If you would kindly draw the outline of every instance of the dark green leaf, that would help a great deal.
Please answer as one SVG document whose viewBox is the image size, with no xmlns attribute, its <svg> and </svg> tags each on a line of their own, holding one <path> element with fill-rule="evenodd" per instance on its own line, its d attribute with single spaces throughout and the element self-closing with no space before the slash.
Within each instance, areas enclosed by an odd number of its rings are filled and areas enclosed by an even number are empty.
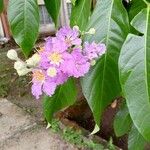
<svg viewBox="0 0 150 150">
<path fill-rule="evenodd" d="M 128 141 L 128 150 L 144 150 L 144 145 L 145 147 L 146 141 L 145 140 L 135 127 L 134 125 L 132 128 L 132 129 L 129 134 Z"/>
<path fill-rule="evenodd" d="M 0 14 L 2 12 L 4 7 L 3 0 L 0 0 Z"/>
<path fill-rule="evenodd" d="M 103 42 L 105 43 L 107 47 L 107 51 L 105 55 L 101 58 L 90 72 L 83 78 L 82 83 L 83 92 L 86 98 L 93 113 L 96 124 L 99 126 L 101 118 L 100 118 L 102 113 L 107 106 L 118 96 L 120 95 L 121 91 L 119 82 L 118 65 L 118 59 L 121 47 L 129 31 L 129 26 L 128 17 L 127 13 L 122 4 L 120 0 L 98 0 L 97 3 L 96 7 L 89 23 L 88 29 L 93 28 L 97 29 L 96 30 L 96 34 L 85 38 L 89 41 L 92 42 L 92 41 L 99 42 Z"/>
<path fill-rule="evenodd" d="M 37 0 L 9 0 L 8 15 L 8 17 L 11 28 L 12 33 L 14 38 L 16 42 L 22 49 L 25 55 L 27 56 L 30 54 L 31 50 L 34 45 L 38 35 L 39 23 L 39 11 L 38 7 Z"/>
<path fill-rule="evenodd" d="M 132 125 L 132 120 L 131 120 L 129 112 L 127 107 L 126 104 L 123 104 L 123 105 L 120 109 L 116 116 L 115 117 L 114 124 L 114 128 L 116 136 L 117 136 L 119 137 L 125 135 L 123 134 L 127 134 L 130 130 Z"/>
<path fill-rule="evenodd" d="M 123 92 L 126 99 L 128 108 L 130 113 L 130 115 L 134 124 L 140 133 L 146 140 L 150 140 L 150 41 L 150 8 L 148 7 L 147 9 L 143 9 L 134 19 L 131 24 L 140 32 L 144 34 L 144 36 L 138 36 L 130 34 L 127 38 L 122 48 L 119 61 L 120 74 L 120 78 L 122 85 Z"/>
<path fill-rule="evenodd" d="M 58 20 L 60 11 L 61 1 L 62 0 L 44 0 L 46 7 L 48 11 L 54 22 L 56 27 L 58 26 Z"/>
<path fill-rule="evenodd" d="M 131 3 L 131 5 L 129 11 L 129 17 L 131 21 L 142 9 L 146 7 L 146 5 L 143 0 L 132 0 Z"/>
<path fill-rule="evenodd" d="M 64 108 L 73 104 L 76 100 L 77 93 L 74 81 L 73 79 L 69 79 L 65 84 L 58 87 L 55 93 L 52 97 L 45 96 L 43 104 L 43 108 L 44 114 L 45 117 L 48 122 L 51 122 L 52 119 L 54 114 L 55 113 L 60 110 Z"/>
<path fill-rule="evenodd" d="M 84 30 L 85 30 L 85 28 L 87 24 L 89 17 L 91 13 L 91 0 L 78 0 L 77 2 L 76 0 L 76 5 L 72 7 L 71 17 L 70 20 L 70 24 L 71 26 L 78 25 L 81 31 Z"/>
</svg>

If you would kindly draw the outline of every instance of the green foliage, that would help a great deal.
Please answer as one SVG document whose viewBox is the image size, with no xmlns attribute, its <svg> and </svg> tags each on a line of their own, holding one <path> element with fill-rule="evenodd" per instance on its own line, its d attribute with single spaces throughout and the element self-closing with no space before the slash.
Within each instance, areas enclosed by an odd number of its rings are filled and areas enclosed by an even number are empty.
<svg viewBox="0 0 150 150">
<path fill-rule="evenodd" d="M 60 132 L 61 128 L 60 130 L 59 124 L 59 120 L 55 119 L 52 119 L 51 124 L 51 130 L 56 133 Z"/>
<path fill-rule="evenodd" d="M 110 138 L 108 145 L 109 150 L 116 150 L 115 146 L 113 144 L 113 140 L 114 139 Z"/>
<path fill-rule="evenodd" d="M 71 1 L 74 6 L 77 0 L 71 0 Z"/>
<path fill-rule="evenodd" d="M 77 2 L 76 0 L 76 5 L 73 5 L 72 8 L 70 23 L 71 26 L 78 25 L 81 31 L 84 30 L 85 30 L 85 28 L 87 24 L 89 17 L 91 13 L 91 0 L 78 0 Z"/>
<path fill-rule="evenodd" d="M 120 109 L 116 116 L 115 115 L 114 125 L 114 129 L 115 133 L 118 137 L 122 136 L 130 131 L 132 124 L 132 120 L 131 120 L 129 112 L 127 107 L 126 104 L 123 104 Z"/>
<path fill-rule="evenodd" d="M 99 43 L 102 42 L 106 44 L 107 49 L 106 54 L 101 57 L 86 76 L 81 80 L 83 93 L 93 113 L 94 119 L 96 123 L 95 129 L 93 133 L 99 130 L 101 120 L 101 116 L 106 107 L 118 96 L 125 96 L 127 106 L 122 107 L 116 116 L 114 123 L 114 128 L 117 136 L 121 136 L 129 132 L 132 122 L 133 126 L 129 134 L 129 150 L 133 150 L 139 148 L 139 150 L 143 149 L 146 140 L 150 141 L 150 41 L 150 0 L 132 0 L 129 9 L 125 9 L 122 3 L 122 0 L 97 0 L 97 2 L 92 15 L 91 14 L 91 0 L 72 0 L 72 9 L 70 22 L 71 26 L 78 25 L 81 31 L 87 31 L 91 28 L 95 28 L 97 34 L 84 37 L 86 41 Z M 30 55 L 31 50 L 34 45 L 38 35 L 39 23 L 39 12 L 37 2 L 37 0 L 9 0 L 8 17 L 13 37 L 23 51 L 26 56 Z M 45 97 L 43 105 L 44 115 L 48 122 L 51 122 L 54 113 L 74 103 L 76 99 L 77 91 L 73 80 L 71 79 L 56 90 L 56 93 L 51 97 Z M 44 0 L 48 11 L 57 27 L 58 27 L 58 21 L 61 3 L 61 0 Z M 91 142 L 86 143 L 80 136 L 79 134 L 67 129 L 64 132 L 64 138 L 77 144 L 85 145 L 96 149 L 96 145 Z M 130 24 L 139 32 L 137 34 L 134 30 L 130 29 L 129 20 L 132 20 Z M 3 8 L 3 1 L 0 0 L 0 13 Z M 53 125 L 54 130 L 59 131 L 59 127 Z M 131 32 L 138 35 L 128 34 Z"/>
<path fill-rule="evenodd" d="M 27 56 L 29 55 L 33 47 L 38 36 L 39 24 L 39 11 L 38 7 L 37 0 L 11 0 L 9 1 L 8 14 L 8 18 L 12 33 L 14 38 L 16 42 L 22 49 L 24 54 Z"/>
<path fill-rule="evenodd" d="M 75 131 L 74 129 L 70 128 L 66 128 L 65 130 L 64 128 L 63 134 L 63 138 L 67 141 L 73 144 L 78 146 L 79 147 L 85 147 L 89 148 L 93 150 L 103 150 L 104 148 L 101 144 L 95 143 L 91 140 L 85 140 L 81 132 L 82 131 Z"/>
<path fill-rule="evenodd" d="M 48 11 L 48 12 L 52 18 L 54 22 L 56 27 L 58 27 L 58 20 L 60 11 L 61 1 L 62 0 L 44 0 L 46 7 Z"/>
<path fill-rule="evenodd" d="M 128 150 L 144 150 L 145 148 L 144 149 L 146 142 L 145 140 L 140 133 L 138 131 L 135 126 L 133 126 L 131 132 L 129 133 L 128 142 Z"/>
<path fill-rule="evenodd" d="M 104 148 L 104 146 L 98 143 L 96 143 L 91 140 L 85 138 L 82 134 L 81 130 L 76 130 L 70 127 L 66 127 L 63 129 L 60 128 L 60 121 L 56 119 L 52 119 L 51 124 L 51 130 L 55 133 L 59 133 L 63 138 L 64 139 L 70 143 L 75 145 L 80 148 L 86 147 L 91 149 L 94 150 L 103 150 Z M 110 145 L 108 142 L 108 147 L 110 147 Z"/>
<path fill-rule="evenodd" d="M 146 8 L 146 5 L 143 0 L 132 0 L 131 3 L 131 5 L 129 11 L 129 19 L 131 20 L 144 8 Z"/>
<path fill-rule="evenodd" d="M 96 30 L 96 34 L 91 36 L 86 37 L 85 39 L 91 42 L 94 41 L 98 43 L 99 42 L 103 42 L 106 44 L 107 48 L 106 54 L 102 57 L 86 76 L 83 78 L 82 82 L 82 86 L 83 92 L 93 113 L 95 121 L 98 126 L 100 125 L 100 119 L 101 115 L 104 110 L 113 100 L 114 99 L 121 94 L 121 90 L 119 81 L 118 64 L 118 59 L 122 45 L 129 31 L 129 25 L 127 13 L 122 4 L 120 0 L 99 0 L 89 22 L 88 29 L 93 28 L 97 29 Z M 117 14 L 119 14 L 119 18 L 118 16 Z"/>
<path fill-rule="evenodd" d="M 146 9 L 144 9 L 133 19 L 132 24 L 137 30 L 144 34 L 142 37 L 138 36 L 129 34 L 122 48 L 122 50 L 120 56 L 119 64 L 120 70 L 120 77 L 122 85 L 123 92 L 125 97 L 127 101 L 127 105 L 132 119 L 139 132 L 140 132 L 145 139 L 150 140 L 150 104 L 149 100 L 150 88 L 150 56 L 149 58 L 150 52 L 150 35 L 149 37 L 150 31 L 150 9 L 149 7 Z"/>
<path fill-rule="evenodd" d="M 52 97 L 45 96 L 43 103 L 43 105 L 44 115 L 47 121 L 51 123 L 51 121 L 53 117 L 54 113 L 55 113 L 60 110 L 64 108 L 73 104 L 76 100 L 77 93 L 74 81 L 73 79 L 69 79 L 66 83 L 58 87 L 55 93 Z"/>
<path fill-rule="evenodd" d="M 2 12 L 4 7 L 3 0 L 0 0 L 0 14 Z"/>
</svg>

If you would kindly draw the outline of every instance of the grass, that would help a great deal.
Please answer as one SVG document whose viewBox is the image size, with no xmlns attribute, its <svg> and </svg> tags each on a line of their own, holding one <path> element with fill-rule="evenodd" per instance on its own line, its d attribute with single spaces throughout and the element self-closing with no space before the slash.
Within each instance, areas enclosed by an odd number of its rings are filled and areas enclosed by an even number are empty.
<svg viewBox="0 0 150 150">
<path fill-rule="evenodd" d="M 95 142 L 91 140 L 86 138 L 83 136 L 81 131 L 79 129 L 78 131 L 70 127 L 66 127 L 63 129 L 61 129 L 59 124 L 61 123 L 56 119 L 53 119 L 51 125 L 51 130 L 56 133 L 59 133 L 63 139 L 70 143 L 75 145 L 79 148 L 86 148 L 88 150 L 116 150 L 116 149 L 112 142 L 112 138 L 108 143 L 107 148 L 106 148 L 101 144 Z"/>
</svg>

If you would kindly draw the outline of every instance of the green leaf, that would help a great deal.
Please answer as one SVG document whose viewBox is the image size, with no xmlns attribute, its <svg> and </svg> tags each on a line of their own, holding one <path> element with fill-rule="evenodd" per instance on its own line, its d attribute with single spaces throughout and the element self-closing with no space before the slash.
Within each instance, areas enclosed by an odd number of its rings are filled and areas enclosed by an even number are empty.
<svg viewBox="0 0 150 150">
<path fill-rule="evenodd" d="M 70 20 L 70 24 L 71 26 L 78 25 L 81 31 L 84 30 L 85 30 L 85 28 L 87 24 L 89 17 L 91 13 L 91 0 L 78 0 L 77 2 L 76 0 L 76 5 L 72 7 L 71 17 Z"/>
<path fill-rule="evenodd" d="M 119 136 L 123 136 L 123 135 L 128 133 L 130 131 L 132 124 L 132 120 L 131 120 L 129 112 L 127 107 L 126 104 L 123 104 L 118 113 L 116 114 L 114 122 L 114 129 L 116 136 L 121 137 Z"/>
<path fill-rule="evenodd" d="M 87 40 L 91 42 L 94 41 L 98 43 L 99 42 L 103 42 L 105 43 L 107 47 L 107 51 L 97 63 L 91 70 L 83 79 L 81 82 L 83 91 L 84 94 L 93 113 L 95 121 L 98 126 L 100 125 L 101 115 L 104 110 L 116 97 L 120 95 L 121 91 L 119 82 L 118 63 L 118 59 L 121 47 L 129 31 L 129 27 L 128 16 L 120 0 L 98 0 L 97 3 L 96 7 L 92 16 L 89 22 L 89 24 L 88 29 L 93 28 L 97 29 L 96 30 L 96 34 L 91 36 L 86 37 L 85 40 Z"/>
<path fill-rule="evenodd" d="M 4 7 L 3 0 L 0 0 L 0 14 L 2 12 Z"/>
<path fill-rule="evenodd" d="M 54 22 L 56 27 L 58 27 L 58 21 L 60 10 L 61 4 L 61 0 L 44 0 L 46 7 L 48 11 L 48 12 L 52 18 Z"/>
<path fill-rule="evenodd" d="M 129 17 L 131 21 L 142 9 L 146 7 L 146 5 L 143 0 L 132 0 L 131 3 L 131 5 L 129 11 Z"/>
<path fill-rule="evenodd" d="M 146 142 L 145 140 L 135 127 L 136 126 L 133 126 L 129 134 L 128 141 L 128 150 L 144 150 L 145 148 L 144 149 Z"/>
<path fill-rule="evenodd" d="M 38 36 L 39 22 L 39 11 L 38 7 L 37 0 L 9 0 L 8 14 L 8 18 L 12 33 L 14 38 L 16 42 L 22 49 L 25 55 L 27 56 L 30 54 L 31 50 L 33 47 Z"/>
<path fill-rule="evenodd" d="M 143 9 L 134 19 L 131 24 L 140 32 L 144 34 L 142 37 L 130 34 L 127 38 L 122 48 L 119 60 L 120 75 L 120 79 L 122 86 L 123 92 L 126 99 L 128 108 L 130 113 L 130 115 L 134 124 L 138 130 L 146 140 L 150 140 L 150 41 L 150 8 L 148 7 L 147 9 Z"/>
<path fill-rule="evenodd" d="M 77 0 L 71 0 L 71 2 L 74 6 Z"/>
<path fill-rule="evenodd" d="M 43 107 L 44 115 L 47 121 L 51 123 L 51 121 L 53 117 L 54 113 L 55 113 L 60 110 L 64 108 L 73 104 L 76 100 L 77 93 L 75 84 L 73 79 L 69 79 L 66 83 L 58 87 L 55 93 L 52 97 L 45 96 L 43 104 Z"/>
</svg>

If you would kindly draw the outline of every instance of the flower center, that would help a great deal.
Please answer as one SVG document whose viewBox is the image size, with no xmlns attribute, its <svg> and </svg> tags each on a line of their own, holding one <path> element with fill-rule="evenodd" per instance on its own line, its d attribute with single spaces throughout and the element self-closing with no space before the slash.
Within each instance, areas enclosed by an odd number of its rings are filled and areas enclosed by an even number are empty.
<svg viewBox="0 0 150 150">
<path fill-rule="evenodd" d="M 44 46 L 43 46 L 39 47 L 38 53 L 39 52 L 40 53 L 44 51 L 45 50 Z"/>
<path fill-rule="evenodd" d="M 62 55 L 61 54 L 57 52 L 54 52 L 50 54 L 49 57 L 48 57 L 52 64 L 57 64 L 58 66 L 60 62 L 61 64 L 62 60 Z"/>
<path fill-rule="evenodd" d="M 72 42 L 70 38 L 66 38 L 66 41 L 65 39 L 66 44 L 70 46 Z"/>
<path fill-rule="evenodd" d="M 37 80 L 37 81 L 41 81 L 41 82 L 45 80 L 45 76 L 43 72 L 40 70 L 36 70 L 33 74 L 33 78 Z"/>
</svg>

